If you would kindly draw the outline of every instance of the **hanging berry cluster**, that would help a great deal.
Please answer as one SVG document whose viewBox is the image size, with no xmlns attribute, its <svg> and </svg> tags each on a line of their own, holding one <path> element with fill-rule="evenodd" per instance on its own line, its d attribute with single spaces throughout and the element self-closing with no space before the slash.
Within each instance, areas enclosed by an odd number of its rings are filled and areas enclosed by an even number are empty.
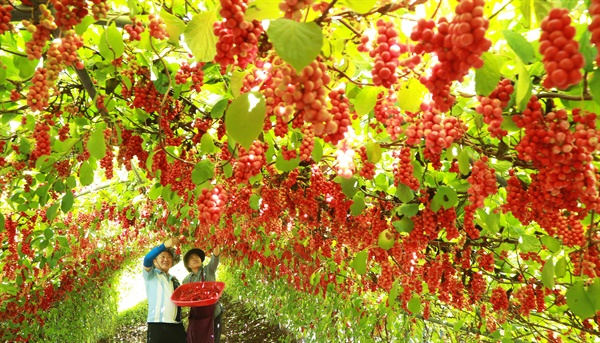
<svg viewBox="0 0 600 343">
<path fill-rule="evenodd" d="M 562 90 L 580 82 L 582 78 L 581 69 L 585 63 L 583 55 L 579 51 L 579 43 L 573 39 L 576 33 L 575 27 L 571 25 L 571 21 L 568 10 L 563 8 L 553 8 L 541 22 L 541 31 L 539 52 L 544 55 L 543 60 L 546 76 L 543 81 L 543 86 L 548 89 L 555 87 Z"/>
<path fill-rule="evenodd" d="M 492 137 L 500 138 L 506 136 L 508 132 L 501 128 L 503 120 L 503 109 L 507 106 L 514 89 L 510 79 L 503 79 L 489 96 L 478 96 L 480 103 L 476 108 L 476 111 L 484 116 L 484 121 L 488 126 L 488 130 Z"/>
</svg>

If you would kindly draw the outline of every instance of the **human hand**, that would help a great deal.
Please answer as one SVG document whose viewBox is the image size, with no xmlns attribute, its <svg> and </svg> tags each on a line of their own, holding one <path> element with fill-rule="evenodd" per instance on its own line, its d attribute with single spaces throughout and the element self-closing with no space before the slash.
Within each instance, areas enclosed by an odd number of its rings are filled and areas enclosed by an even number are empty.
<svg viewBox="0 0 600 343">
<path fill-rule="evenodd" d="M 218 256 L 220 253 L 220 246 L 218 245 L 216 245 L 213 249 L 212 253 L 216 256 Z"/>
<path fill-rule="evenodd" d="M 175 237 L 172 237 L 168 239 L 164 242 L 165 247 L 168 248 L 174 247 L 179 245 L 180 244 L 180 240 L 179 239 Z"/>
</svg>

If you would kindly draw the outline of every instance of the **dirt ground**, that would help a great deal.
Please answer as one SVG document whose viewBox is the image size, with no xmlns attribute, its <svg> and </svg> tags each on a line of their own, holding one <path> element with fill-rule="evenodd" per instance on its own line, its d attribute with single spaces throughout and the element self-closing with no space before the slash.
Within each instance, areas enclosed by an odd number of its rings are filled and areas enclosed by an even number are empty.
<svg viewBox="0 0 600 343">
<path fill-rule="evenodd" d="M 268 322 L 255 311 L 239 301 L 234 300 L 225 292 L 221 299 L 224 309 L 222 317 L 223 327 L 221 339 L 221 343 L 276 343 L 281 342 L 300 343 L 278 326 Z M 146 343 L 146 326 L 145 317 L 136 323 L 132 323 L 126 327 L 120 329 L 118 334 L 111 339 L 101 343 Z"/>
</svg>

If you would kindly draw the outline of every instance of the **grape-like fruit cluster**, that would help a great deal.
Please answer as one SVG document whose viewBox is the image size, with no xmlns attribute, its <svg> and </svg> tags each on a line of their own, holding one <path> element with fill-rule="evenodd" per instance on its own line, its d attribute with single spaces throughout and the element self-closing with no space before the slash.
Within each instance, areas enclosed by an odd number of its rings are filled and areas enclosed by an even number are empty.
<svg viewBox="0 0 600 343">
<path fill-rule="evenodd" d="M 359 150 L 359 155 L 361 159 L 362 163 L 362 167 L 359 171 L 359 175 L 366 179 L 371 180 L 375 177 L 375 164 L 369 161 L 368 159 L 366 147 L 362 146 Z"/>
<path fill-rule="evenodd" d="M 191 65 L 184 61 L 181 65 L 175 76 L 175 80 L 176 84 L 186 84 L 191 77 L 192 83 L 190 87 L 199 93 L 203 84 L 204 72 L 202 69 L 204 63 L 198 63 L 194 62 Z"/>
<path fill-rule="evenodd" d="M 484 116 L 484 121 L 488 126 L 488 130 L 491 136 L 498 138 L 506 136 L 508 132 L 500 127 L 503 121 L 503 109 L 507 106 L 514 89 L 510 79 L 503 79 L 489 96 L 478 96 L 480 103 L 476 108 L 476 111 Z"/>
<path fill-rule="evenodd" d="M 87 4 L 85 0 L 50 0 L 53 6 L 55 11 L 55 21 L 58 27 L 62 30 L 71 30 L 75 26 L 81 22 L 84 17 L 88 14 Z"/>
<path fill-rule="evenodd" d="M 557 88 L 562 90 L 567 88 L 572 85 L 579 83 L 582 79 L 581 69 L 585 63 L 583 55 L 579 51 L 579 43 L 573 39 L 576 33 L 575 27 L 571 25 L 571 20 L 567 9 L 561 8 L 553 8 L 541 22 L 542 34 L 541 32 L 539 50 L 543 56 L 543 61 L 546 74 L 542 84 L 546 88 Z"/>
<path fill-rule="evenodd" d="M 302 17 L 302 10 L 308 7 L 312 4 L 314 0 L 282 0 L 279 4 L 279 9 L 284 12 L 284 17 L 289 19 L 300 20 Z"/>
<path fill-rule="evenodd" d="M 140 41 L 141 39 L 141 33 L 143 33 L 145 29 L 141 21 L 134 19 L 133 20 L 132 24 L 127 24 L 124 26 L 124 30 L 129 34 L 129 40 L 134 41 Z"/>
<path fill-rule="evenodd" d="M 9 4 L 4 4 L 6 5 L 0 5 L 0 35 L 7 31 L 12 30 L 13 26 L 11 23 L 13 6 Z"/>
<path fill-rule="evenodd" d="M 300 161 L 310 161 L 312 158 L 312 153 L 314 146 L 314 132 L 309 126 L 305 126 L 302 130 L 302 140 L 300 150 Z"/>
<path fill-rule="evenodd" d="M 403 147 L 398 151 L 394 151 L 393 156 L 398 159 L 394 164 L 394 182 L 397 187 L 400 183 L 407 186 L 413 190 L 418 190 L 420 186 L 420 182 L 414 175 L 414 167 L 412 163 L 412 159 L 411 150 L 409 147 Z"/>
<path fill-rule="evenodd" d="M 215 187 L 210 190 L 206 188 L 202 189 L 202 193 L 198 197 L 197 201 L 199 216 L 199 222 L 206 225 L 217 224 L 219 220 L 228 198 L 227 193 L 222 185 L 215 185 Z"/>
<path fill-rule="evenodd" d="M 266 162 L 266 158 L 265 154 L 266 148 L 266 143 L 256 140 L 252 144 L 248 150 L 240 146 L 239 149 L 237 160 L 234 164 L 234 177 L 238 183 L 246 183 L 251 177 L 260 173 L 262 168 Z"/>
<path fill-rule="evenodd" d="M 326 131 L 331 131 L 324 137 L 324 141 L 334 145 L 344 138 L 345 133 L 348 132 L 348 127 L 351 123 L 350 118 L 349 101 L 343 89 L 338 90 L 334 90 L 329 93 L 329 96 L 332 107 L 330 111 L 333 119 L 327 124 L 332 128 L 326 128 Z"/>
<path fill-rule="evenodd" d="M 27 96 L 27 103 L 30 108 L 35 111 L 42 111 L 48 106 L 49 88 L 47 81 L 47 70 L 44 68 L 37 68 L 32 79 L 32 84 L 28 91 Z"/>
<path fill-rule="evenodd" d="M 257 20 L 249 21 L 245 21 L 244 16 L 247 8 L 248 0 L 221 0 L 221 7 L 220 14 L 224 20 L 214 23 L 213 29 L 214 33 L 218 38 L 217 47 L 217 53 L 214 59 L 221 67 L 221 72 L 224 73 L 229 65 L 238 66 L 244 70 L 247 65 L 255 60 L 258 53 L 259 36 L 263 33 L 264 30 L 261 23 Z"/>
<path fill-rule="evenodd" d="M 397 30 L 392 22 L 386 22 L 381 19 L 377 21 L 377 30 L 378 32 L 376 48 L 369 52 L 370 57 L 374 58 L 374 64 L 372 72 L 373 80 L 373 84 L 389 88 L 397 82 L 398 78 L 396 74 L 396 70 L 399 65 L 399 56 L 406 51 L 406 47 L 398 43 L 397 39 L 398 35 Z"/>
<path fill-rule="evenodd" d="M 164 40 L 170 36 L 166 30 L 166 25 L 163 19 L 158 16 L 154 14 L 149 14 L 149 22 L 148 26 L 150 35 L 155 38 L 159 40 Z"/>
<path fill-rule="evenodd" d="M 93 16 L 95 20 L 99 20 L 107 17 L 108 9 L 109 11 L 109 6 L 107 2 L 107 0 L 91 0 L 92 4 L 91 11 L 92 9 Z"/>
</svg>

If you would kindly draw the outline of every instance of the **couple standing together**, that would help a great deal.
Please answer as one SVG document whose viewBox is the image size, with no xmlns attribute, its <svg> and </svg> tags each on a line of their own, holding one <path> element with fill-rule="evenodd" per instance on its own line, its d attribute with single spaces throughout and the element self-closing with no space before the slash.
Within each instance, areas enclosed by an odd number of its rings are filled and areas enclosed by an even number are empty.
<svg viewBox="0 0 600 343">
<path fill-rule="evenodd" d="M 182 322 L 182 310 L 170 300 L 171 295 L 180 284 L 176 277 L 169 274 L 169 269 L 179 262 L 180 257 L 176 252 L 175 247 L 179 245 L 179 238 L 170 238 L 162 244 L 151 250 L 144 258 L 143 264 L 144 268 L 143 274 L 148 300 L 148 321 L 147 343 L 220 343 L 222 306 L 219 301 L 214 305 L 190 308 L 188 330 L 186 331 Z M 216 272 L 219 262 L 220 247 L 216 246 L 213 250 L 210 262 L 204 267 L 205 251 L 196 248 L 189 251 L 184 255 L 184 265 L 189 273 L 183 280 L 183 284 L 202 281 L 216 281 Z"/>
</svg>

